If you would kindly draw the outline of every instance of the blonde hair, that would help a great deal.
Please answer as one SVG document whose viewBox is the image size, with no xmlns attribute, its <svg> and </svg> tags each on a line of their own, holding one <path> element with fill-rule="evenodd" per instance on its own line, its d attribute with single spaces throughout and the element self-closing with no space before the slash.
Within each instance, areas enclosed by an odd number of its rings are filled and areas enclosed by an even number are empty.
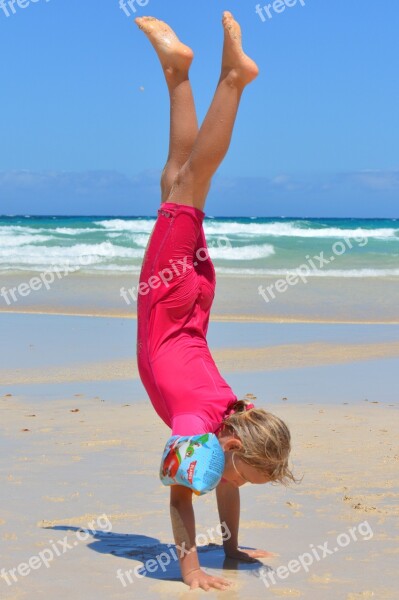
<svg viewBox="0 0 399 600">
<path fill-rule="evenodd" d="M 231 407 L 233 412 L 222 421 L 222 432 L 226 428 L 237 436 L 241 441 L 243 445 L 237 452 L 241 459 L 249 465 L 268 475 L 271 481 L 285 485 L 291 482 L 299 483 L 288 466 L 288 460 L 291 449 L 291 436 L 287 425 L 277 416 L 261 408 L 247 408 L 251 400 L 244 399 L 236 401 Z"/>
</svg>

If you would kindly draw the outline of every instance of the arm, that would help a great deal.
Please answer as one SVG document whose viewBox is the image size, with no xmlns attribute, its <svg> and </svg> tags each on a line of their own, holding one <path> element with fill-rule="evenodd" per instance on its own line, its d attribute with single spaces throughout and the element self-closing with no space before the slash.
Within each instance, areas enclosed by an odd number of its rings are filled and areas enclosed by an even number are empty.
<svg viewBox="0 0 399 600">
<path fill-rule="evenodd" d="M 230 552 L 234 552 L 238 547 L 238 538 L 240 507 L 240 495 L 239 488 L 226 481 L 224 482 L 220 482 L 216 488 L 216 493 L 218 509 L 220 521 L 227 533 L 223 537 L 223 547 L 226 555 L 229 556 Z"/>
<path fill-rule="evenodd" d="M 170 493 L 170 512 L 174 537 L 183 580 L 192 589 L 201 588 L 207 591 L 212 588 L 224 590 L 230 585 L 229 581 L 223 578 L 218 577 L 214 577 L 201 570 L 198 557 L 195 540 L 195 521 L 194 512 L 192 504 L 192 490 L 184 486 L 178 485 L 172 485 Z"/>
<path fill-rule="evenodd" d="M 178 485 L 172 485 L 170 491 L 170 512 L 173 532 L 183 580 L 189 572 L 200 568 L 195 541 L 195 518 L 192 503 L 192 490 L 186 487 Z"/>
<path fill-rule="evenodd" d="M 238 537 L 240 510 L 240 495 L 239 488 L 226 481 L 219 483 L 216 489 L 217 501 L 220 521 L 226 531 L 226 535 L 223 536 L 223 545 L 225 553 L 227 557 L 248 562 L 256 562 L 256 558 L 267 557 L 272 557 L 276 554 L 262 550 L 240 550 L 238 546 Z"/>
</svg>

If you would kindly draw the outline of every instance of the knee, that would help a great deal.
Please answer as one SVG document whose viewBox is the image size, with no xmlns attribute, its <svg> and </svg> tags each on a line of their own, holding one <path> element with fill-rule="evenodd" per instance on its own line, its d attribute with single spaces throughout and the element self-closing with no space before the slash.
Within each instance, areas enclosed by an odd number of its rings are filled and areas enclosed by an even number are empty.
<svg viewBox="0 0 399 600">
<path fill-rule="evenodd" d="M 202 185 L 206 183 L 208 179 L 208 174 L 204 170 L 199 168 L 195 161 L 190 158 L 186 162 L 178 171 L 175 177 L 174 183 L 179 186 L 193 186 Z"/>
<path fill-rule="evenodd" d="M 174 184 L 180 186 L 186 184 L 192 184 L 193 180 L 194 173 L 190 161 L 188 161 L 178 170 L 174 179 Z"/>
<path fill-rule="evenodd" d="M 170 201 L 181 200 L 183 199 L 187 202 L 190 198 L 193 205 L 202 210 L 211 184 L 211 178 L 205 173 L 196 169 L 195 166 L 189 159 L 178 171 L 174 179 L 169 196 Z"/>
<path fill-rule="evenodd" d="M 160 181 L 161 187 L 162 197 L 163 201 L 168 195 L 170 191 L 177 172 L 177 170 L 172 170 L 167 164 L 162 172 Z"/>
</svg>

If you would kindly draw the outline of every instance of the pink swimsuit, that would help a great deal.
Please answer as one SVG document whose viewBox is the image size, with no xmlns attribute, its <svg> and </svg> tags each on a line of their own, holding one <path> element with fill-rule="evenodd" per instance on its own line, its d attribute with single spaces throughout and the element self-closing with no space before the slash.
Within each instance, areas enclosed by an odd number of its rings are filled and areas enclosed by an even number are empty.
<svg viewBox="0 0 399 600">
<path fill-rule="evenodd" d="M 137 356 L 140 376 L 156 412 L 172 430 L 172 435 L 189 435 L 216 431 L 227 414 L 229 405 L 238 399 L 221 375 L 210 353 L 206 340 L 210 311 L 214 296 L 216 281 L 214 267 L 207 253 L 207 247 L 203 226 L 204 212 L 191 206 L 165 202 L 158 211 L 158 216 L 145 253 L 140 278 L 138 305 Z"/>
</svg>

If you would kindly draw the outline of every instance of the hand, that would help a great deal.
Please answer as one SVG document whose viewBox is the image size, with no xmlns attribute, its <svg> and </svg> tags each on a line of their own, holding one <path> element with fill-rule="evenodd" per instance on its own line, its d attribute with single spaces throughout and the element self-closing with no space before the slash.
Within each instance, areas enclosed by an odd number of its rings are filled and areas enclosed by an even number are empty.
<svg viewBox="0 0 399 600">
<path fill-rule="evenodd" d="M 184 583 L 190 586 L 190 590 L 195 589 L 201 588 L 208 592 L 211 588 L 215 588 L 221 590 L 227 590 L 232 582 L 226 579 L 212 576 L 207 574 L 206 572 L 201 569 L 197 569 L 190 572 L 183 578 Z"/>
<path fill-rule="evenodd" d="M 231 549 L 225 549 L 226 557 L 247 562 L 257 562 L 256 558 L 272 558 L 278 556 L 278 554 L 258 549 L 252 550 L 241 550 L 238 548 L 233 548 Z"/>
</svg>

